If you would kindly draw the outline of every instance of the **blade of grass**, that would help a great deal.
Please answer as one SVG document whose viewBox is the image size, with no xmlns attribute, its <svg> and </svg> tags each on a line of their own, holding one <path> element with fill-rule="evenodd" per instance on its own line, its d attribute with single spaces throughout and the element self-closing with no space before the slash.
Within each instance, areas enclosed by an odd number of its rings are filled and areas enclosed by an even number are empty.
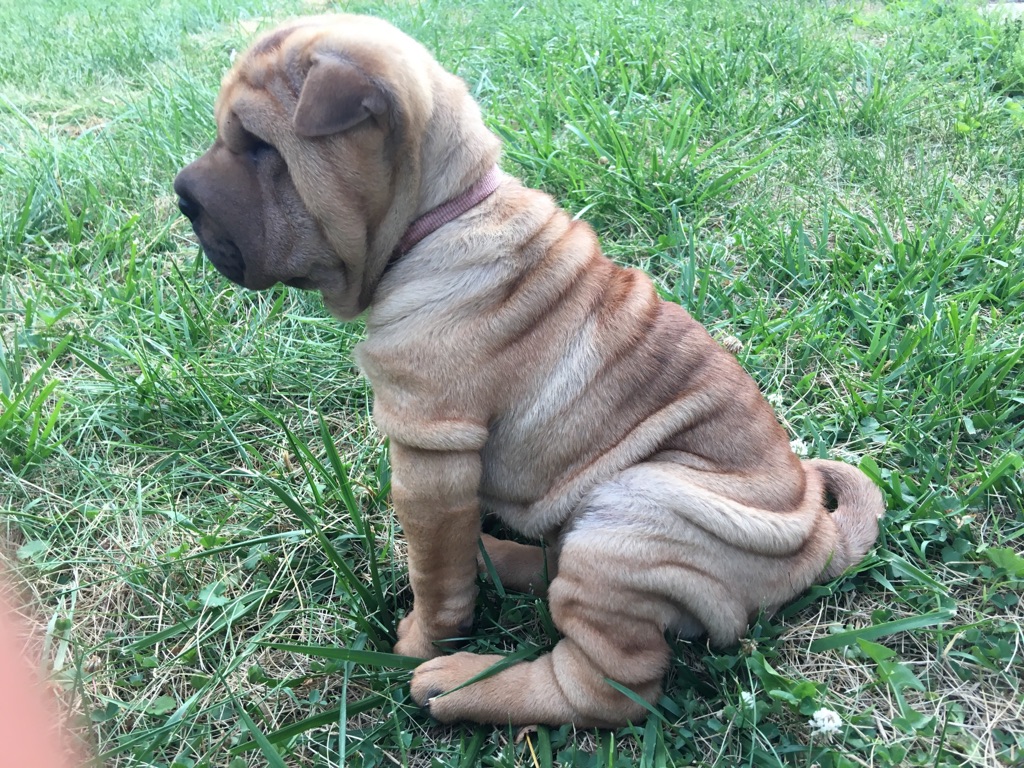
<svg viewBox="0 0 1024 768">
<path fill-rule="evenodd" d="M 860 640 L 873 640 L 901 632 L 906 632 L 944 625 L 950 621 L 956 614 L 955 608 L 943 608 L 926 614 L 895 620 L 862 628 L 840 632 L 816 639 L 810 645 L 811 652 L 818 652 L 843 648 L 853 644 Z"/>
<path fill-rule="evenodd" d="M 349 648 L 300 645 L 277 643 L 263 643 L 264 646 L 283 651 L 322 658 L 355 663 L 363 666 L 404 669 L 411 670 L 422 664 L 425 660 L 393 654 Z"/>
</svg>

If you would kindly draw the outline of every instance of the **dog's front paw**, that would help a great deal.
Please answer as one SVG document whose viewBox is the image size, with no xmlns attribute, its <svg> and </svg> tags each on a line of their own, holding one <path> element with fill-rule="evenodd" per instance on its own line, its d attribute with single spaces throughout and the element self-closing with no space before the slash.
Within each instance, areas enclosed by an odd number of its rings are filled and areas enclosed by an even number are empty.
<svg viewBox="0 0 1024 768">
<path fill-rule="evenodd" d="M 415 658 L 430 659 L 439 655 L 443 651 L 434 644 L 435 638 L 424 632 L 414 611 L 401 620 L 397 628 L 398 639 L 394 646 L 394 653 Z"/>
<path fill-rule="evenodd" d="M 431 659 L 458 645 L 472 629 L 472 620 L 467 621 L 461 626 L 447 629 L 441 628 L 426 628 L 422 622 L 417 619 L 418 615 L 414 610 L 400 621 L 397 630 L 398 640 L 394 647 L 394 653 L 415 658 Z"/>
<path fill-rule="evenodd" d="M 462 720 L 481 720 L 483 701 L 497 693 L 483 681 L 463 688 L 459 687 L 503 659 L 497 655 L 480 655 L 464 652 L 432 659 L 417 667 L 414 671 L 410 686 L 412 698 L 429 712 L 432 717 L 441 722 L 450 723 Z"/>
</svg>

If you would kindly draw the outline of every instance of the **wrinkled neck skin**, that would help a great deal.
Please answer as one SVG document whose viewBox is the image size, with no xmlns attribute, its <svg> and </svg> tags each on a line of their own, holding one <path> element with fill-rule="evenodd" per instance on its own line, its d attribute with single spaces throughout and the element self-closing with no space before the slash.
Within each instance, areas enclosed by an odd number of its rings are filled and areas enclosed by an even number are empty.
<svg viewBox="0 0 1024 768">
<path fill-rule="evenodd" d="M 545 193 L 525 188 L 517 179 L 503 174 L 496 191 L 481 203 L 427 236 L 411 250 L 395 262 L 379 284 L 366 318 L 367 339 L 382 343 L 428 337 L 435 350 L 449 350 L 448 330 L 486 333 L 490 331 L 488 318 L 494 310 L 495 298 L 522 270 L 530 268 L 519 253 L 519 248 L 546 227 L 559 210 Z M 519 204 L 524 196 L 532 198 L 531 207 Z"/>
<path fill-rule="evenodd" d="M 404 135 L 395 144 L 396 152 L 411 152 L 406 158 L 395 158 L 392 203 L 379 228 L 367 233 L 367 252 L 358 300 L 353 306 L 349 289 L 345 284 L 320 286 L 326 306 L 333 316 L 344 321 L 353 319 L 374 303 L 379 283 L 404 233 L 415 220 L 432 209 L 458 196 L 480 179 L 497 162 L 500 155 L 500 141 L 485 127 L 478 108 L 461 80 L 433 63 L 429 76 L 435 81 L 428 92 L 433 94 L 424 128 L 402 128 L 397 129 L 423 138 L 418 147 L 411 146 Z M 407 120 L 419 123 L 415 115 L 408 115 Z"/>
<path fill-rule="evenodd" d="M 421 150 L 421 170 L 417 208 L 409 222 L 464 192 L 490 169 L 498 160 L 500 153 L 500 142 L 484 125 L 478 105 L 470 97 L 462 81 L 441 69 L 434 93 L 434 108 Z M 461 106 L 449 106 L 460 102 Z"/>
</svg>

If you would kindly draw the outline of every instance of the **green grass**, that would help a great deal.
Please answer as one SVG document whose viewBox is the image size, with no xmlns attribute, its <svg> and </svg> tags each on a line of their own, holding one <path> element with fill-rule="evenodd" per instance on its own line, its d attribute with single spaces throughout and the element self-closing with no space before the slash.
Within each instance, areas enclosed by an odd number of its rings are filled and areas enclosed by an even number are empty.
<svg viewBox="0 0 1024 768">
<path fill-rule="evenodd" d="M 257 30 L 315 5 L 291 0 L 0 2 L 0 499 L 6 560 L 41 642 L 40 665 L 54 676 L 93 750 L 111 766 L 375 765 L 599 766 L 989 766 L 1024 762 L 1020 599 L 1024 573 L 1024 34 L 1020 25 L 947 1 L 860 3 L 620 0 L 528 3 L 360 2 L 347 8 L 381 14 L 421 40 L 468 82 L 505 146 L 503 165 L 595 225 L 613 259 L 641 266 L 717 335 L 738 338 L 741 359 L 806 452 L 860 463 L 883 487 L 889 509 L 879 547 L 852 576 L 815 589 L 724 653 L 681 641 L 665 694 L 647 724 L 608 733 L 543 728 L 517 742 L 508 730 L 433 725 L 408 700 L 408 662 L 389 655 L 395 620 L 410 604 L 399 533 L 388 509 L 388 449 L 369 418 L 371 395 L 350 359 L 361 329 L 331 321 L 316 298 L 279 289 L 258 296 L 233 288 L 206 264 L 174 206 L 170 181 L 212 138 L 212 101 L 229 57 Z M 471 650 L 532 653 L 557 639 L 543 601 L 483 586 Z M 844 727 L 832 741 L 812 738 L 807 721 L 821 707 L 839 712 Z"/>
</svg>

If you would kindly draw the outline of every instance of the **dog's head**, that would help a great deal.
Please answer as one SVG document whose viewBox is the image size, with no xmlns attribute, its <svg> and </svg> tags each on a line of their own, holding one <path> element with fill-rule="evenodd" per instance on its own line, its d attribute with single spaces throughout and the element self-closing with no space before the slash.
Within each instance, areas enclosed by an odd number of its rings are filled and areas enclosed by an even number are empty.
<svg viewBox="0 0 1024 768">
<path fill-rule="evenodd" d="M 444 71 L 423 47 L 387 23 L 371 17 L 340 15 L 299 19 L 264 35 L 237 61 L 225 77 L 215 105 L 217 136 L 210 150 L 179 173 L 174 183 L 181 211 L 189 220 L 211 262 L 229 279 L 248 288 L 261 290 L 278 283 L 322 291 L 328 308 L 341 318 L 353 317 L 366 308 L 391 255 L 409 224 L 418 216 L 464 190 L 498 159 L 499 142 L 486 128 L 462 81 Z"/>
</svg>

